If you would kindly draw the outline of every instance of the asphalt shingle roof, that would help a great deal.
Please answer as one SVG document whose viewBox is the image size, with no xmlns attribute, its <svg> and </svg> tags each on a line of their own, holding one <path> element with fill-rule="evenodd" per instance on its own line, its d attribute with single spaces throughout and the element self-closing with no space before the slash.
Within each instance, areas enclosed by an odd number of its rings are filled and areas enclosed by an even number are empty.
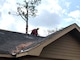
<svg viewBox="0 0 80 60">
<path fill-rule="evenodd" d="M 42 41 L 43 41 L 44 38 L 39 36 L 35 36 L 27 34 L 20 33 L 8 31 L 2 30 L 0 30 L 0 54 L 13 54 L 11 53 L 14 49 L 15 50 L 17 49 L 15 48 L 21 44 L 27 43 L 30 42 L 35 42 L 23 49 L 28 50 L 30 48 L 31 48 L 38 44 Z"/>
</svg>

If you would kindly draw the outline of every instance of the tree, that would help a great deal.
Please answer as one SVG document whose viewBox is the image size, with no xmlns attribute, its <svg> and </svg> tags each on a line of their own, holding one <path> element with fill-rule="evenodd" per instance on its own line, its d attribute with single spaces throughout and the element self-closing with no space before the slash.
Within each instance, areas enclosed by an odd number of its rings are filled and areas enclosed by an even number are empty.
<svg viewBox="0 0 80 60">
<path fill-rule="evenodd" d="M 26 35 L 28 32 L 28 21 L 30 16 L 34 16 L 35 18 L 37 10 L 36 7 L 37 6 L 40 4 L 41 0 L 24 0 L 24 4 L 17 3 L 18 5 L 17 9 L 18 15 L 22 17 L 22 18 L 26 23 Z M 10 15 L 10 12 L 9 13 Z"/>
<path fill-rule="evenodd" d="M 49 35 L 58 31 L 60 31 L 64 29 L 63 27 L 59 28 L 56 28 L 51 30 L 47 30 L 48 34 Z"/>
<path fill-rule="evenodd" d="M 52 30 L 47 30 L 48 34 L 49 35 L 58 31 L 60 30 L 57 28 L 56 28 Z"/>
</svg>

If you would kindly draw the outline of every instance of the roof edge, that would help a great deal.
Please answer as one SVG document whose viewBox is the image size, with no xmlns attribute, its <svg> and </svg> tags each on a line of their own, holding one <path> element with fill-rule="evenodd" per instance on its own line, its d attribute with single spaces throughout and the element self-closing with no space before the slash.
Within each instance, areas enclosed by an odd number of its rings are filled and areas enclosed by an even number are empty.
<svg viewBox="0 0 80 60">
<path fill-rule="evenodd" d="M 59 33 L 54 34 L 54 33 L 49 36 L 51 37 L 46 38 L 46 39 L 41 45 L 45 43 L 47 40 L 48 42 L 50 38 L 51 39 L 54 35 L 53 41 L 49 41 L 52 42 L 64 35 L 72 30 L 76 28 L 80 33 L 80 29 L 79 26 L 75 23 L 70 25 L 69 26 L 64 28 L 63 30 L 59 31 L 57 32 Z M 44 45 L 44 47 L 48 45 L 49 44 L 51 43 L 46 43 L 48 44 Z"/>
<path fill-rule="evenodd" d="M 9 54 L 0 54 L 0 57 L 12 58 L 16 57 Z"/>
</svg>

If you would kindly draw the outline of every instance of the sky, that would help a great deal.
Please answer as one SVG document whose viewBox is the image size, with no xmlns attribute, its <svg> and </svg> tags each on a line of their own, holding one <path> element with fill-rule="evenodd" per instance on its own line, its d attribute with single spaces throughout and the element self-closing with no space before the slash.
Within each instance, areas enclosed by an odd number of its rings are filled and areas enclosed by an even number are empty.
<svg viewBox="0 0 80 60">
<path fill-rule="evenodd" d="M 41 0 L 41 5 L 40 3 L 37 7 L 38 13 L 37 11 L 37 16 L 35 17 L 29 17 L 29 22 L 28 20 L 29 26 L 29 33 L 30 33 L 32 29 L 37 28 L 37 27 L 40 28 L 39 31 L 39 35 L 42 36 L 47 36 L 48 34 L 47 30 L 52 30 L 64 28 L 74 23 L 76 23 L 79 27 L 80 25 L 80 0 Z M 24 0 L 0 0 L 0 29 L 2 29 L 12 31 L 23 33 L 25 33 L 25 29 L 26 23 L 21 17 L 16 15 L 17 3 L 23 3 Z M 12 14 L 8 14 L 9 11 L 13 13 Z"/>
</svg>

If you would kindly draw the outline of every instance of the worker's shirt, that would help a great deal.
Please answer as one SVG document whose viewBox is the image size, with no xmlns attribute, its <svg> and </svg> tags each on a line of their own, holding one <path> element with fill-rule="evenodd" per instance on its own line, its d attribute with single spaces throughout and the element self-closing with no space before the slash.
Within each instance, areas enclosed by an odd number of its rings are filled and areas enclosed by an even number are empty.
<svg viewBox="0 0 80 60">
<path fill-rule="evenodd" d="M 37 29 L 32 30 L 32 33 L 30 33 L 37 36 L 38 34 Z"/>
</svg>

